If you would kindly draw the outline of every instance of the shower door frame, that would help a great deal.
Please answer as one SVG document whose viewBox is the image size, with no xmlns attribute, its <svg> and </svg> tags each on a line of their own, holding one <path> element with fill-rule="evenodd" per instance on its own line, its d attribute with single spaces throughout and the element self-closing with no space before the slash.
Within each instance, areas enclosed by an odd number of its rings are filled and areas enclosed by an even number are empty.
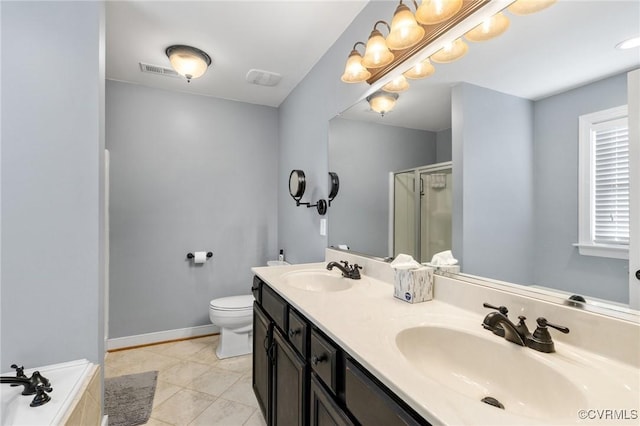
<svg viewBox="0 0 640 426">
<path fill-rule="evenodd" d="M 449 161 L 392 172 L 389 173 L 389 213 L 388 256 L 392 258 L 395 256 L 395 176 L 399 174 L 414 172 L 414 186 L 413 190 L 414 198 L 414 229 L 416 232 L 416 238 L 414 244 L 414 258 L 421 259 L 421 232 L 419 232 L 421 227 L 421 218 L 420 181 L 422 173 L 435 173 L 446 170 L 452 170 L 452 161 Z"/>
</svg>

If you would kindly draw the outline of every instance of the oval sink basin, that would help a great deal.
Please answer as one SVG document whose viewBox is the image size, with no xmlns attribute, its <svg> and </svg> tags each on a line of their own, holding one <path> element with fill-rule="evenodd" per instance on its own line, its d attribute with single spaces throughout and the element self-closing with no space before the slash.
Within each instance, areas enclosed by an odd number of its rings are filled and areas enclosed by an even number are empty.
<svg viewBox="0 0 640 426">
<path fill-rule="evenodd" d="M 586 398 L 575 385 L 557 371 L 528 354 L 532 349 L 521 347 L 510 343 L 506 345 L 499 341 L 500 337 L 489 334 L 486 338 L 451 328 L 422 326 L 404 330 L 396 335 L 396 344 L 402 354 L 419 373 L 467 397 L 496 407 L 495 400 L 512 414 L 547 420 L 575 420 L 577 411 L 586 406 Z"/>
<path fill-rule="evenodd" d="M 353 286 L 353 280 L 342 277 L 341 273 L 337 271 L 331 271 L 319 269 L 317 270 L 310 270 L 289 272 L 283 275 L 284 283 L 292 287 L 308 291 L 317 292 L 334 292 L 347 290 Z"/>
</svg>

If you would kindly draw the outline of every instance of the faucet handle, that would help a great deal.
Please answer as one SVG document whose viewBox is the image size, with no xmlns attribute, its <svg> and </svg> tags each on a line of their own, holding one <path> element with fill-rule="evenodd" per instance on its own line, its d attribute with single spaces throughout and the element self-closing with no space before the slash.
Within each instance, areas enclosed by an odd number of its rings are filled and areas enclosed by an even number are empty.
<svg viewBox="0 0 640 426">
<path fill-rule="evenodd" d="M 567 334 L 570 332 L 569 328 L 562 326 L 550 323 L 544 317 L 541 317 L 537 318 L 537 323 L 539 328 L 543 328 L 550 327 L 555 329 L 565 334 Z"/>
<path fill-rule="evenodd" d="M 340 261 L 340 263 L 342 263 L 345 267 L 346 268 L 350 267 L 349 266 L 349 262 L 347 261 Z"/>
<path fill-rule="evenodd" d="M 485 302 L 484 304 L 483 302 L 483 307 L 496 310 L 500 312 L 501 314 L 506 316 L 508 312 L 508 308 L 507 308 L 504 306 L 499 306 L 499 307 L 489 304 Z"/>
</svg>

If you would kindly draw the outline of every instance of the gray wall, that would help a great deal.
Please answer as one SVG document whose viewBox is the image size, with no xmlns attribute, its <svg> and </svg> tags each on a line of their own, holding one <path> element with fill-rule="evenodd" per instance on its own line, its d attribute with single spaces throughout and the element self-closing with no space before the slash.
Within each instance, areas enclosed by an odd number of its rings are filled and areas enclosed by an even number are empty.
<svg viewBox="0 0 640 426">
<path fill-rule="evenodd" d="M 446 162 L 452 160 L 452 129 L 450 128 L 448 129 L 442 130 L 436 133 L 436 163 Z"/>
<path fill-rule="evenodd" d="M 104 355 L 103 250 L 104 106 L 104 49 L 103 4 L 98 2 L 3 2 L 1 3 L 2 73 L 1 246 L 1 343 L 0 364 L 4 372 L 12 362 L 31 367 L 83 358 L 102 364 Z"/>
<path fill-rule="evenodd" d="M 284 249 L 289 261 L 296 263 L 322 261 L 328 238 L 319 234 L 320 217 L 315 210 L 297 207 L 288 192 L 288 178 L 291 169 L 302 169 L 306 172 L 308 187 L 303 201 L 315 201 L 319 198 L 326 198 L 328 181 L 328 154 L 329 120 L 357 101 L 368 86 L 361 84 L 348 85 L 340 81 L 340 76 L 344 69 L 344 65 L 355 40 L 365 40 L 371 30 L 371 23 L 389 14 L 389 2 L 369 2 L 368 4 L 326 54 L 321 58 L 313 69 L 279 107 L 279 126 L 280 132 L 278 186 L 278 243 Z"/>
<path fill-rule="evenodd" d="M 628 304 L 628 261 L 624 260 L 580 255 L 572 244 L 578 242 L 578 116 L 626 104 L 626 73 L 610 78 L 535 102 L 534 107 L 535 125 L 534 129 L 535 187 L 535 226 L 536 242 L 534 259 L 536 264 L 545 266 L 535 268 L 534 283 L 542 285 Z"/>
<path fill-rule="evenodd" d="M 208 97 L 172 92 L 107 80 L 107 145 L 111 155 L 110 338 L 210 324 L 207 305 L 212 298 L 249 293 L 252 266 L 264 265 L 268 259 L 277 259 L 276 228 L 277 172 L 278 168 L 277 147 L 278 134 L 277 109 Z M 186 253 L 200 250 L 213 251 L 213 259 L 196 267 L 186 260 Z"/>
<path fill-rule="evenodd" d="M 463 272 L 513 282 L 526 284 L 532 282 L 533 264 L 530 260 L 534 249 L 533 192 L 533 157 L 532 136 L 533 102 L 462 82 L 452 91 L 454 218 L 453 254 L 460 259 Z"/>
<path fill-rule="evenodd" d="M 339 193 L 329 210 L 330 227 L 329 232 L 329 245 L 347 244 L 353 251 L 384 257 L 388 255 L 389 185 L 389 173 L 433 163 L 436 161 L 436 134 L 431 132 L 335 118 L 330 123 L 329 155 L 331 171 L 338 173 L 341 185 Z"/>
</svg>

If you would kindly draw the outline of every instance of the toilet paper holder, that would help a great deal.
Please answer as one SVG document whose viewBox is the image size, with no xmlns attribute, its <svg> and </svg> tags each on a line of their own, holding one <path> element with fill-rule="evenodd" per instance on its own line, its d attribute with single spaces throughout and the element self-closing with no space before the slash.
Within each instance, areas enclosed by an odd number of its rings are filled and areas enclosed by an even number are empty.
<svg viewBox="0 0 640 426">
<path fill-rule="evenodd" d="M 194 254 L 190 252 L 185 256 L 189 259 L 190 259 L 194 258 Z M 207 258 L 211 258 L 213 255 L 214 254 L 210 251 L 208 251 L 206 256 Z"/>
</svg>

